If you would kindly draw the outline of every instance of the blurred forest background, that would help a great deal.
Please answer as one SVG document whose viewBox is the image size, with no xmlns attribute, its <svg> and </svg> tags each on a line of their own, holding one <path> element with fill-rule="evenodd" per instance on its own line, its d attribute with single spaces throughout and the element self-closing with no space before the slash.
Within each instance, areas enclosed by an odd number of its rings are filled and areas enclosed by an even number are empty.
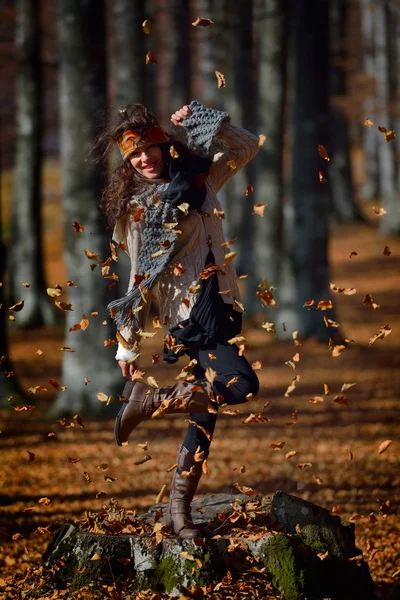
<svg viewBox="0 0 400 600">
<path fill-rule="evenodd" d="M 95 378 L 99 389 L 110 395 L 118 383 L 118 372 L 113 366 L 114 329 L 104 310 L 109 301 L 126 291 L 128 267 L 124 257 L 110 259 L 110 233 L 97 209 L 106 174 L 84 162 L 98 132 L 112 112 L 128 103 L 142 102 L 157 114 L 163 125 L 168 127 L 170 114 L 193 99 L 229 112 L 233 122 L 268 138 L 255 160 L 239 173 L 223 193 L 227 239 L 236 238 L 238 272 L 247 275 L 243 285 L 247 317 L 256 317 L 265 307 L 255 292 L 264 279 L 276 290 L 277 306 L 263 316 L 275 323 L 277 336 L 291 339 L 294 330 L 303 337 L 340 338 L 338 331 L 327 326 L 316 306 L 331 297 L 328 246 L 331 223 L 377 222 L 377 235 L 398 235 L 400 231 L 400 137 L 394 137 L 400 116 L 400 3 L 396 0 L 333 0 L 294 2 L 288 0 L 210 1 L 202 0 L 102 1 L 2 1 L 2 30 L 1 143 L 2 193 L 2 317 L 1 356 L 7 355 L 7 332 L 11 340 L 15 331 L 66 325 L 62 380 L 68 380 L 68 390 L 58 398 L 57 410 L 102 412 L 103 408 L 83 381 Z M 79 312 L 86 318 L 98 312 L 84 332 L 77 330 Z M 8 392 L 18 390 L 17 373 L 4 378 Z M 14 373 L 9 359 L 2 359 L 2 373 Z M 252 215 L 252 206 L 261 204 L 265 214 Z M 225 76 L 226 85 L 217 84 L 216 70 Z M 323 314 L 336 322 L 335 310 Z M 304 303 L 313 300 L 313 309 L 304 310 Z M 199 14 L 211 20 L 195 23 Z"/>
<path fill-rule="evenodd" d="M 133 462 L 132 447 L 116 452 L 112 440 L 112 422 L 92 419 L 114 414 L 124 382 L 115 360 L 115 331 L 105 306 L 126 292 L 129 261 L 121 250 L 116 261 L 110 247 L 111 233 L 97 209 L 107 174 L 85 162 L 100 127 L 121 105 L 144 102 L 171 131 L 170 114 L 193 99 L 230 113 L 232 122 L 267 138 L 257 156 L 220 194 L 225 213 L 224 228 L 238 255 L 235 260 L 246 309 L 244 332 L 249 347 L 246 354 L 261 379 L 260 402 L 271 401 L 268 420 L 248 426 L 241 425 L 243 413 L 220 418 L 213 443 L 210 475 L 200 492 L 229 490 L 234 477 L 266 493 L 280 488 L 331 507 L 358 521 L 358 543 L 367 555 L 382 599 L 394 598 L 398 589 L 399 523 L 391 514 L 399 487 L 398 453 L 391 444 L 399 418 L 399 327 L 398 278 L 400 258 L 400 0 L 0 0 L 0 134 L 1 166 L 0 227 L 0 446 L 7 457 L 0 474 L 0 566 L 14 576 L 40 557 L 49 530 L 62 519 L 101 506 L 99 457 L 115 476 L 111 491 L 123 507 L 148 508 L 163 484 L 184 424 L 179 417 L 144 424 L 140 435 L 153 441 L 150 463 Z M 142 368 L 163 385 L 180 371 L 151 357 L 163 350 L 160 332 L 144 344 Z M 271 440 L 297 452 L 310 468 L 304 470 L 270 445 Z M 255 293 L 271 289 L 277 305 L 266 306 Z M 52 504 L 25 508 L 46 494 Z M 225 77 L 225 87 L 219 87 L 216 70 Z M 199 16 L 213 21 L 195 24 Z M 239 474 L 239 460 L 248 465 Z"/>
</svg>

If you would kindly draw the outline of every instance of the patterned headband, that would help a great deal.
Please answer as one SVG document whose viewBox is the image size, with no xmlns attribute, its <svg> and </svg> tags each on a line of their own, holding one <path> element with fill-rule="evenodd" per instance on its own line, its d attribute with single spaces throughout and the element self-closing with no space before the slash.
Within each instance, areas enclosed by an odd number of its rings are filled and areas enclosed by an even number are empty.
<svg viewBox="0 0 400 600">
<path fill-rule="evenodd" d="M 135 131 L 129 130 L 125 131 L 118 141 L 118 144 L 123 160 L 127 159 L 133 153 L 140 148 L 153 144 L 157 144 L 169 141 L 169 136 L 163 128 L 159 126 L 153 126 L 145 130 L 144 136 Z"/>
</svg>

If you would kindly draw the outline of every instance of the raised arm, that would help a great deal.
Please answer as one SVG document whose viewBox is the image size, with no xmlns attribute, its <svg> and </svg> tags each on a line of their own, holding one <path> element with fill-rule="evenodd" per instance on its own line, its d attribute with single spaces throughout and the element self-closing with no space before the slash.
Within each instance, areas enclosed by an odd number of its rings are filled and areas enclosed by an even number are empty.
<svg viewBox="0 0 400 600">
<path fill-rule="evenodd" d="M 231 124 L 229 115 L 225 112 L 206 107 L 196 101 L 192 101 L 189 106 L 191 112 L 190 116 L 181 122 L 187 133 L 187 142 L 189 149 L 200 152 L 214 158 L 207 180 L 208 184 L 217 192 L 246 164 L 253 158 L 259 149 L 259 138 L 251 132 Z"/>
<path fill-rule="evenodd" d="M 117 223 L 114 229 L 113 236 L 114 241 L 123 245 L 130 258 L 131 265 L 128 292 L 132 289 L 137 271 L 137 265 L 141 244 L 143 229 L 142 221 L 135 222 L 132 214 L 127 214 Z M 140 343 L 140 337 L 134 328 L 125 327 L 119 331 L 132 349 L 135 342 Z M 118 362 L 120 360 L 127 361 L 133 358 L 137 353 L 130 349 L 126 348 L 119 342 L 115 358 Z M 150 302 L 146 302 L 139 313 L 140 321 L 140 329 L 144 329 L 148 315 L 150 306 Z"/>
</svg>

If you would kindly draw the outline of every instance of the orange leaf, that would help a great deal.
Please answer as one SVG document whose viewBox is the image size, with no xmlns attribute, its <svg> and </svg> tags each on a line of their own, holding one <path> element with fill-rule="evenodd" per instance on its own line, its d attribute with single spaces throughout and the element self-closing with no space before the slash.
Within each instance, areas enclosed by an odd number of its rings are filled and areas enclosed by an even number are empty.
<svg viewBox="0 0 400 600">
<path fill-rule="evenodd" d="M 322 145 L 318 145 L 318 149 L 319 155 L 321 158 L 325 160 L 330 161 L 330 158 L 324 146 Z"/>
<path fill-rule="evenodd" d="M 381 454 L 391 445 L 392 441 L 393 440 L 385 440 L 385 441 L 381 443 L 378 449 L 378 454 Z"/>
<path fill-rule="evenodd" d="M 217 78 L 218 88 L 224 88 L 226 85 L 225 77 L 221 72 L 216 70 L 215 73 L 215 74 Z"/>
<path fill-rule="evenodd" d="M 213 24 L 215 22 L 208 18 L 204 18 L 198 17 L 193 23 L 192 21 L 192 25 L 196 27 L 208 27 Z"/>
</svg>

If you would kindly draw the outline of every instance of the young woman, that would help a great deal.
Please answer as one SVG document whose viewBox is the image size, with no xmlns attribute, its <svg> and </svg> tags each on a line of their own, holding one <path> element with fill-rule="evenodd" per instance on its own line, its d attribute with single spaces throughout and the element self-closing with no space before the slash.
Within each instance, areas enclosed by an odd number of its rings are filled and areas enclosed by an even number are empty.
<svg viewBox="0 0 400 600">
<path fill-rule="evenodd" d="M 126 296 L 111 303 L 109 308 L 119 330 L 119 343 L 116 359 L 124 376 L 129 379 L 123 391 L 124 402 L 115 422 L 115 438 L 119 445 L 124 444 L 137 426 L 156 411 L 163 413 L 187 412 L 194 423 L 189 425 L 183 444 L 179 447 L 176 468 L 170 490 L 167 521 L 171 531 L 182 538 L 202 537 L 201 531 L 192 522 L 190 505 L 202 474 L 202 464 L 208 454 L 220 404 L 232 405 L 246 402 L 249 395 L 257 395 L 259 387 L 257 376 L 236 345 L 227 342 L 241 332 L 243 310 L 240 300 L 235 269 L 225 256 L 231 249 L 224 239 L 217 193 L 259 150 L 259 138 L 251 133 L 230 124 L 229 115 L 193 101 L 170 116 L 173 125 L 185 128 L 187 144 L 180 143 L 159 126 L 157 119 L 141 104 L 130 105 L 119 111 L 116 121 L 102 139 L 107 143 L 107 153 L 117 144 L 123 159 L 104 194 L 102 206 L 114 228 L 113 239 L 127 251 L 131 261 L 130 283 Z M 161 323 L 164 329 L 164 360 L 173 364 L 185 353 L 191 359 L 187 379 L 165 388 L 155 388 L 131 378 L 138 366 L 138 357 L 153 290 L 157 284 Z M 204 376 L 208 366 L 217 373 L 211 384 Z"/>
</svg>

